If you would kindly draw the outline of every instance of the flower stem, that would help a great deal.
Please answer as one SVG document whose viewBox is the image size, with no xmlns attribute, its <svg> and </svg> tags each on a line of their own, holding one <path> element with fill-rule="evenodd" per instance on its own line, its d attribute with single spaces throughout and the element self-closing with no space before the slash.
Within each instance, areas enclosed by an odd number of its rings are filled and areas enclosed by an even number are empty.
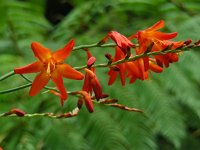
<svg viewBox="0 0 200 150">
<path fill-rule="evenodd" d="M 100 47 L 114 47 L 117 45 L 115 43 L 111 43 L 100 45 L 97 43 L 93 43 L 95 44 L 82 45 L 74 47 L 73 50 L 74 51 L 86 48 Z"/>
<path fill-rule="evenodd" d="M 0 94 L 4 94 L 16 91 L 29 87 L 33 84 L 31 83 L 29 83 L 18 87 L 6 90 L 0 91 Z"/>
<path fill-rule="evenodd" d="M 26 114 L 26 113 L 22 115 L 20 115 L 16 114 L 11 111 L 4 113 L 0 114 L 0 118 L 5 117 L 23 117 L 30 118 L 41 117 L 45 117 L 49 118 L 56 119 L 68 118 L 77 116 L 80 110 L 80 109 L 76 107 L 77 108 L 75 108 L 70 112 L 58 114 L 55 114 L 51 112 L 52 113 L 42 113 Z"/>
<path fill-rule="evenodd" d="M 53 87 L 45 86 L 44 89 L 50 90 L 59 91 L 57 89 Z M 34 82 L 32 81 L 28 78 L 22 74 L 20 74 L 22 78 L 29 82 L 30 83 Z"/>
<path fill-rule="evenodd" d="M 6 79 L 11 76 L 15 75 L 14 71 L 12 71 L 0 77 L 0 81 L 2 81 Z"/>
</svg>

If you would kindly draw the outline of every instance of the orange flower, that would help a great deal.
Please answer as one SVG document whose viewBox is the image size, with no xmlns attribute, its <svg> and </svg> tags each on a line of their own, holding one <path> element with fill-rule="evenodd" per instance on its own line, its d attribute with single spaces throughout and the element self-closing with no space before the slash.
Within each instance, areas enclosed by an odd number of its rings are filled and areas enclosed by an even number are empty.
<svg viewBox="0 0 200 150">
<path fill-rule="evenodd" d="M 155 72 L 159 73 L 163 71 L 162 67 L 159 66 L 155 64 L 155 60 L 150 58 L 151 59 L 147 59 L 148 61 L 148 67 L 149 68 L 145 69 L 144 59 L 146 58 L 139 58 L 139 59 L 129 62 L 125 62 L 121 64 L 117 64 L 116 66 L 112 67 L 110 67 L 108 74 L 110 77 L 108 83 L 108 85 L 112 85 L 116 79 L 118 74 L 119 74 L 121 81 L 122 86 L 126 85 L 125 84 L 126 77 L 130 78 L 130 82 L 128 83 L 134 83 L 136 79 L 144 80 L 148 78 L 149 69 Z M 116 51 L 115 56 L 112 60 L 112 58 L 109 59 L 113 62 L 115 62 L 117 61 L 125 58 L 125 56 L 122 52 L 119 47 L 115 47 L 115 51 Z"/>
<path fill-rule="evenodd" d="M 102 98 L 106 97 L 106 95 L 102 93 L 102 88 L 98 79 L 95 73 L 95 69 L 91 67 L 94 63 L 96 59 L 91 54 L 87 49 L 86 53 L 87 51 L 88 59 L 87 64 L 88 68 L 86 69 L 84 69 L 86 73 L 85 72 L 85 77 L 84 84 L 82 90 L 88 92 L 91 96 L 92 94 L 92 90 L 94 91 L 95 97 L 98 100 Z"/>
<path fill-rule="evenodd" d="M 119 46 L 121 50 L 122 50 L 124 54 L 127 54 L 130 50 L 131 46 L 132 47 L 134 48 L 135 46 L 130 40 L 123 35 L 115 31 L 112 31 L 108 33 L 99 43 L 99 45 L 103 44 L 104 43 L 108 40 L 109 36 L 117 45 L 118 46 Z"/>
<path fill-rule="evenodd" d="M 123 87 L 125 84 L 125 80 L 126 74 L 125 76 L 126 72 L 125 67 L 125 63 L 121 63 L 123 64 L 117 64 L 116 66 L 112 67 L 110 67 L 110 69 L 108 73 L 108 74 L 110 77 L 108 83 L 108 85 L 112 85 L 116 79 L 118 74 L 120 75 L 121 83 Z M 125 58 L 125 54 L 121 51 L 120 47 L 117 47 L 116 45 L 115 50 L 115 55 L 113 59 L 110 61 L 115 62 L 117 61 Z"/>
<path fill-rule="evenodd" d="M 143 68 L 140 67 L 143 66 L 139 64 L 142 63 L 141 59 L 137 59 L 137 60 L 131 62 L 127 62 L 120 64 L 115 65 L 117 66 L 111 67 L 108 73 L 108 74 L 110 77 L 108 83 L 108 85 L 112 85 L 116 79 L 118 74 L 119 74 L 122 86 L 124 86 L 125 85 L 126 77 L 130 77 L 130 83 L 132 83 L 137 79 L 141 79 L 143 80 L 147 78 L 147 72 L 145 72 Z M 117 61 L 125 58 L 125 54 L 120 50 L 120 47 L 115 47 L 115 55 L 113 59 L 112 58 L 112 62 L 116 62 Z"/>
<path fill-rule="evenodd" d="M 49 49 L 44 47 L 38 43 L 34 41 L 31 45 L 31 47 L 33 51 L 35 56 L 38 60 L 35 62 L 26 66 L 18 68 L 15 68 L 14 71 L 17 74 L 23 74 L 40 72 L 36 77 L 33 82 L 30 90 L 29 95 L 32 96 L 36 95 L 48 82 L 51 78 L 54 83 L 60 92 L 61 105 L 62 104 L 63 106 L 64 100 L 66 100 L 68 96 L 63 82 L 63 77 L 71 79 L 81 80 L 85 77 L 80 72 L 74 69 L 69 65 L 68 64 L 64 64 L 63 62 L 69 55 L 74 46 L 74 40 L 71 40 L 65 47 L 58 50 L 53 53 Z"/>
<path fill-rule="evenodd" d="M 136 54 L 141 54 L 147 51 L 148 49 L 151 45 L 153 42 L 153 45 L 150 51 L 152 52 L 156 51 L 160 51 L 165 49 L 167 48 L 171 49 L 175 49 L 179 47 L 183 46 L 184 42 L 181 41 L 177 42 L 170 41 L 170 39 L 174 38 L 177 36 L 177 32 L 169 33 L 165 33 L 158 31 L 159 29 L 163 28 L 165 23 L 164 22 L 163 20 L 160 20 L 152 26 L 148 28 L 145 30 L 139 31 L 135 34 L 128 38 L 131 39 L 135 38 L 138 40 L 139 44 L 139 49 L 136 50 Z M 175 53 L 169 53 L 167 54 L 161 55 L 157 55 L 155 56 L 157 64 L 161 66 L 163 66 L 164 63 L 167 68 L 170 65 L 168 64 L 174 62 L 178 61 L 178 55 Z M 145 65 L 147 66 L 146 69 L 148 68 L 147 58 L 146 57 Z"/>
</svg>

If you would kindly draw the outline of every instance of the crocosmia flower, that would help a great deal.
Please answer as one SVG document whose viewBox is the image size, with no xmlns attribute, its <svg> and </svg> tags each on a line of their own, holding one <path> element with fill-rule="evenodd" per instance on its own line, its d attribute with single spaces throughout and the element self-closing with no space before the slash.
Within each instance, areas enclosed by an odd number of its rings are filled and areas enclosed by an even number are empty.
<svg viewBox="0 0 200 150">
<path fill-rule="evenodd" d="M 163 20 L 160 20 L 152 26 L 150 27 L 145 30 L 139 31 L 135 34 L 130 37 L 129 39 L 137 38 L 139 44 L 139 48 L 140 49 L 136 50 L 136 54 L 141 54 L 147 51 L 149 47 L 153 44 L 152 48 L 150 50 L 151 52 L 160 51 L 161 51 L 167 48 L 172 50 L 180 47 L 183 46 L 184 42 L 183 41 L 175 42 L 169 40 L 172 39 L 176 37 L 177 36 L 177 32 L 169 33 L 165 33 L 158 31 L 160 29 L 164 27 L 165 23 Z M 160 55 L 156 55 L 155 58 L 158 65 L 163 66 L 163 64 L 167 67 L 170 65 L 168 64 L 174 62 L 178 61 L 178 54 L 174 53 L 167 53 L 169 54 Z M 146 66 L 148 66 L 147 62 L 148 62 L 146 58 L 146 61 L 144 60 Z"/>
<path fill-rule="evenodd" d="M 71 79 L 80 80 L 81 80 L 85 77 L 80 72 L 72 68 L 70 65 L 63 63 L 63 61 L 68 57 L 74 46 L 74 40 L 71 40 L 65 47 L 55 51 L 54 53 L 50 51 L 51 50 L 47 48 L 36 42 L 33 42 L 31 45 L 32 50 L 34 54 L 37 59 L 37 61 L 33 63 L 23 67 L 13 69 L 16 74 L 22 74 L 35 73 L 40 72 L 36 77 L 33 82 L 29 93 L 30 96 L 34 96 L 48 83 L 51 78 L 53 81 L 60 93 L 61 104 L 63 105 L 64 100 L 66 100 L 68 96 L 63 82 L 63 77 Z"/>
<path fill-rule="evenodd" d="M 124 86 L 126 81 L 126 77 L 130 78 L 129 84 L 130 83 L 134 83 L 136 79 L 144 80 L 148 78 L 149 70 L 159 73 L 163 71 L 163 68 L 155 64 L 155 59 L 150 58 L 146 59 L 148 60 L 148 68 L 146 69 L 144 60 L 147 60 L 144 58 L 140 58 L 133 61 L 121 63 L 114 66 L 111 66 L 109 71 L 108 74 L 110 76 L 109 78 L 108 85 L 112 85 L 115 81 L 118 75 L 120 76 L 120 78 L 122 86 Z M 124 53 L 120 50 L 120 48 L 116 46 L 115 49 L 115 55 L 112 59 L 110 55 L 110 61 L 115 62 L 119 60 L 124 59 L 125 57 Z M 131 55 L 130 58 L 132 57 Z"/>
</svg>

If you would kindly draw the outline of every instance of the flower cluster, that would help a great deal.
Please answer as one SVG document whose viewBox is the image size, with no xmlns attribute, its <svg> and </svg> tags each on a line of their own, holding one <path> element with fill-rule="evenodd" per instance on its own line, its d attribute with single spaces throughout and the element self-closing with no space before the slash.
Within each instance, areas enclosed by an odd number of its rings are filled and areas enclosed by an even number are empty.
<svg viewBox="0 0 200 150">
<path fill-rule="evenodd" d="M 169 67 L 169 64 L 178 61 L 179 52 L 170 52 L 164 53 L 167 51 L 172 50 L 176 50 L 190 44 L 192 40 L 183 41 L 179 41 L 175 42 L 170 40 L 177 36 L 177 32 L 169 33 L 165 33 L 158 31 L 160 29 L 164 27 L 164 21 L 162 20 L 150 27 L 144 30 L 137 31 L 137 32 L 129 37 L 124 36 L 116 31 L 112 31 L 107 34 L 98 44 L 100 46 L 108 41 L 109 38 L 115 42 L 116 46 L 114 47 L 115 53 L 114 57 L 110 54 L 104 54 L 108 60 L 107 66 L 109 69 L 108 74 L 109 76 L 108 85 L 112 85 L 115 81 L 119 75 L 121 82 L 122 86 L 125 86 L 127 77 L 130 81 L 130 83 L 134 83 L 136 79 L 144 80 L 148 78 L 151 71 L 158 73 L 161 73 L 165 67 Z M 66 46 L 60 49 L 55 51 L 54 53 L 50 51 L 50 49 L 44 47 L 37 42 L 33 42 L 31 45 L 34 54 L 37 59 L 35 62 L 23 67 L 17 68 L 14 69 L 15 74 L 20 74 L 35 73 L 39 72 L 32 84 L 29 94 L 31 96 L 35 96 L 49 81 L 51 79 L 57 88 L 57 90 L 51 90 L 50 92 L 60 97 L 61 106 L 68 97 L 64 84 L 62 77 L 76 80 L 80 80 L 84 79 L 84 81 L 82 89 L 78 91 L 71 93 L 79 96 L 77 105 L 80 110 L 84 102 L 89 112 L 93 112 L 94 108 L 93 107 L 92 99 L 100 100 L 105 98 L 109 95 L 104 94 L 99 80 L 95 72 L 95 64 L 96 58 L 90 53 L 89 49 L 84 49 L 87 54 L 87 65 L 81 70 L 85 72 L 85 76 L 80 72 L 69 65 L 64 63 L 65 60 L 73 49 L 74 45 L 74 40 L 71 40 Z M 151 52 L 164 52 L 157 55 L 147 55 Z M 133 44 L 133 40 L 137 41 L 138 44 Z M 139 56 L 141 55 L 143 56 L 137 58 L 134 56 Z"/>
</svg>

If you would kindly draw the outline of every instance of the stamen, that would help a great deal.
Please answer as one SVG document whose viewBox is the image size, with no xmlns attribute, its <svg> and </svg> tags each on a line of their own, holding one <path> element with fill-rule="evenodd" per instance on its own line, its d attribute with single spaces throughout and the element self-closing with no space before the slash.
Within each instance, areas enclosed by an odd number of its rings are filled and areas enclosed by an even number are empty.
<svg viewBox="0 0 200 150">
<path fill-rule="evenodd" d="M 54 62 L 54 61 L 51 60 L 51 64 L 53 65 L 53 71 L 55 69 L 56 65 Z"/>
<path fill-rule="evenodd" d="M 50 64 L 49 62 L 47 68 L 47 72 L 49 75 L 51 71 Z"/>
</svg>

